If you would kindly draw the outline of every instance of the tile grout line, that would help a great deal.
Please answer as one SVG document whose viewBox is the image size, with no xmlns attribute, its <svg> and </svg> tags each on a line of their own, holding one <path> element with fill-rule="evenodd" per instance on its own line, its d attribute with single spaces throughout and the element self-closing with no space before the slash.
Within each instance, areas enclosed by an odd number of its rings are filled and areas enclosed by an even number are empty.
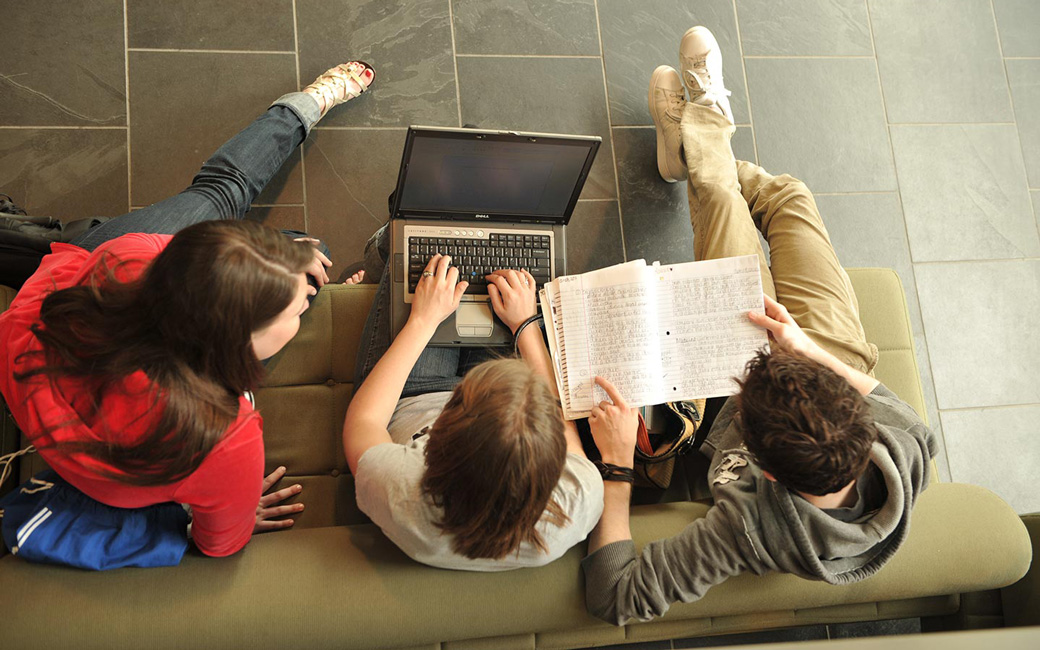
<svg viewBox="0 0 1040 650">
<path fill-rule="evenodd" d="M 610 107 L 609 92 L 606 79 L 605 60 L 598 4 L 598 0 L 594 0 L 594 10 L 596 18 L 597 36 L 599 47 L 604 94 L 606 107 L 608 134 L 611 146 L 612 162 L 612 168 L 615 178 L 615 197 L 617 201 L 623 260 L 628 261 L 623 220 L 623 213 L 620 198 L 620 185 L 616 147 L 614 142 Z"/>
<path fill-rule="evenodd" d="M 1008 97 L 1012 112 L 1020 149 L 1024 164 L 1026 157 L 1026 149 L 1022 141 L 1021 133 L 1017 126 L 1017 115 L 1012 91 L 1010 89 L 1010 76 L 1007 69 L 1007 62 L 1009 57 L 1003 57 L 1003 49 L 999 26 L 995 14 L 995 7 L 991 0 L 990 4 L 997 36 L 998 50 L 1001 56 L 1002 69 L 1003 69 L 1008 90 Z M 1038 237 L 1040 237 L 1040 220 L 1036 219 L 1037 208 L 1030 195 L 1030 203 L 1034 213 L 1034 220 L 1038 233 Z M 1027 195 L 1032 191 L 1029 185 L 1029 170 L 1026 168 L 1026 175 Z"/>
<path fill-rule="evenodd" d="M 953 122 L 923 123 L 908 122 L 896 123 L 888 122 L 889 125 L 898 127 L 905 126 L 943 127 L 954 126 L 1017 126 L 1016 122 Z"/>
<path fill-rule="evenodd" d="M 875 57 L 867 55 L 745 55 L 744 58 L 753 59 L 870 59 Z"/>
<path fill-rule="evenodd" d="M 72 130 L 127 130 L 129 125 L 117 126 L 65 126 L 43 125 L 32 126 L 34 125 L 22 126 L 12 125 L 8 126 L 0 125 L 0 130 L 15 130 L 44 129 L 59 130 L 63 129 Z"/>
<path fill-rule="evenodd" d="M 297 54 L 293 51 L 251 50 L 227 50 L 205 49 L 159 48 L 127 48 L 128 51 L 137 52 L 170 53 L 189 53 L 212 54 L 278 54 L 282 55 L 291 54 Z"/>
<path fill-rule="evenodd" d="M 304 224 L 304 231 L 309 233 L 309 217 L 307 205 L 307 192 L 304 149 L 301 141 L 300 150 L 301 190 Z M 292 0 L 293 25 L 294 35 L 294 50 L 293 52 L 295 60 L 297 91 L 301 90 L 301 83 L 299 53 L 298 25 L 297 14 L 297 4 L 296 0 Z"/>
<path fill-rule="evenodd" d="M 757 144 L 757 139 L 753 121 L 753 115 L 750 94 L 751 96 L 750 86 L 746 70 L 745 57 L 743 53 L 742 40 L 739 24 L 739 17 L 736 2 L 736 0 L 733 0 L 732 3 L 738 47 L 738 51 L 740 55 L 742 71 L 746 90 L 748 110 L 749 112 L 748 119 L 751 130 L 753 148 L 755 155 L 755 165 L 761 165 Z"/>
<path fill-rule="evenodd" d="M 973 406 L 946 408 L 939 408 L 940 413 L 951 412 L 959 412 L 966 411 L 1000 409 L 1005 410 L 1010 409 L 1034 407 L 1040 407 L 1040 402 L 1027 402 L 1023 403 L 1007 404 L 985 406 Z"/>
<path fill-rule="evenodd" d="M 920 291 L 918 285 L 905 209 L 902 196 L 892 134 L 892 124 L 889 119 L 883 84 L 880 72 L 880 66 L 877 54 L 869 0 L 864 0 L 864 6 L 868 20 L 868 28 L 880 95 L 886 123 L 886 132 L 889 140 L 890 152 L 896 184 L 896 194 L 899 204 L 910 261 L 910 269 L 912 276 L 914 297 L 916 297 L 921 318 L 921 334 L 925 347 L 924 354 L 932 381 L 931 391 L 937 413 L 939 401 L 935 385 L 936 372 L 931 360 L 932 348 L 928 341 L 927 328 L 923 311 L 921 307 Z M 938 422 L 932 424 L 933 431 L 938 426 L 942 443 L 942 451 L 951 480 L 953 479 L 945 433 L 942 429 L 941 415 Z M 922 385 L 922 393 L 925 389 L 922 378 L 918 377 Z M 911 340 L 913 339 L 912 322 L 911 324 Z M 928 406 L 925 402 L 925 413 L 927 414 Z"/>
<path fill-rule="evenodd" d="M 125 97 L 126 127 L 127 181 L 127 205 L 129 211 L 132 205 L 132 175 L 131 152 L 130 106 L 129 52 L 128 23 L 128 4 L 127 0 L 123 0 L 124 56 Z"/>
<path fill-rule="evenodd" d="M 457 108 L 458 120 L 458 127 L 462 128 L 463 124 L 461 110 L 461 95 L 457 61 L 459 56 L 456 50 L 456 46 L 453 11 L 453 0 L 447 0 L 449 12 L 449 21 L 453 59 L 453 64 L 455 79 Z"/>
<path fill-rule="evenodd" d="M 1010 88 L 1010 83 L 1006 68 L 1006 62 L 1004 61 L 1003 50 L 999 27 L 995 13 L 995 9 L 992 0 L 989 3 L 993 20 L 994 33 L 998 47 L 998 52 L 1002 63 L 1001 68 L 1004 73 L 1005 79 L 1005 86 L 1009 105 L 1012 109 L 1012 119 L 1017 129 L 1017 118 L 1014 112 L 1014 106 Z"/>
<path fill-rule="evenodd" d="M 637 125 L 621 124 L 614 125 L 610 125 L 612 129 L 655 129 L 654 125 L 636 124 Z M 753 125 L 746 123 L 737 123 L 733 126 L 740 127 L 751 128 Z"/>
<path fill-rule="evenodd" d="M 549 54 L 545 55 L 525 54 L 457 54 L 456 57 L 467 58 L 544 58 L 553 59 L 557 58 L 562 59 L 597 59 L 601 57 L 593 55 L 559 55 Z"/>
<path fill-rule="evenodd" d="M 911 262 L 915 265 L 959 264 L 968 263 L 1014 262 L 1031 262 L 1040 261 L 1040 257 L 1034 256 L 1028 257 L 1008 258 L 965 259 L 945 260 L 927 260 L 916 262 Z"/>
<path fill-rule="evenodd" d="M 408 127 L 406 126 L 383 127 L 373 126 L 316 126 L 312 127 L 312 131 L 365 131 L 369 130 L 376 131 L 406 131 Z"/>
</svg>

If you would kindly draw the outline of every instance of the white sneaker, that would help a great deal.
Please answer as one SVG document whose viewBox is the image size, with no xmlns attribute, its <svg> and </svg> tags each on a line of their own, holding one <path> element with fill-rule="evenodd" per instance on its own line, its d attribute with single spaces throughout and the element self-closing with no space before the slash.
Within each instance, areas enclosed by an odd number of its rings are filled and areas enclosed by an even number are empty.
<svg viewBox="0 0 1040 650">
<path fill-rule="evenodd" d="M 684 35 L 680 44 L 680 60 L 682 76 L 690 102 L 712 108 L 724 116 L 732 123 L 734 122 L 728 98 L 732 93 L 723 86 L 722 57 L 719 45 L 713 34 L 706 27 L 696 26 L 689 29 Z"/>
<path fill-rule="evenodd" d="M 657 67 L 651 76 L 648 99 L 649 110 L 656 128 L 657 140 L 657 162 L 660 175 L 666 181 L 672 183 L 687 179 L 687 168 L 681 153 L 681 139 L 680 124 L 685 104 L 685 98 L 682 81 L 677 71 L 669 66 L 663 65 Z"/>
</svg>

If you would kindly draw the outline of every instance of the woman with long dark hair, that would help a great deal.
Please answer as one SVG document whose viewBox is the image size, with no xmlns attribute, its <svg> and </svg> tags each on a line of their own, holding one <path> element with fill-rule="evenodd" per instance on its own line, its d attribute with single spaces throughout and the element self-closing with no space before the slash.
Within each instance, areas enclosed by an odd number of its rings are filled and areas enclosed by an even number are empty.
<svg viewBox="0 0 1040 650">
<path fill-rule="evenodd" d="M 291 526 L 292 519 L 270 519 L 302 510 L 303 505 L 276 505 L 301 490 L 299 485 L 263 495 L 286 471 L 281 467 L 265 479 L 261 421 L 250 396 L 263 377 L 262 361 L 274 355 L 298 332 L 300 316 L 319 287 L 327 282 L 328 250 L 314 239 L 290 236 L 242 218 L 257 195 L 328 109 L 363 93 L 374 80 L 374 70 L 363 62 L 353 62 L 330 69 L 302 91 L 282 96 L 258 119 L 224 145 L 205 163 L 189 188 L 175 197 L 98 225 L 69 245 L 57 243 L 0 318 L 0 389 L 18 425 L 58 476 L 89 499 L 115 508 L 134 509 L 169 502 L 191 506 L 193 542 L 208 556 L 225 556 L 243 548 L 254 532 Z"/>
</svg>

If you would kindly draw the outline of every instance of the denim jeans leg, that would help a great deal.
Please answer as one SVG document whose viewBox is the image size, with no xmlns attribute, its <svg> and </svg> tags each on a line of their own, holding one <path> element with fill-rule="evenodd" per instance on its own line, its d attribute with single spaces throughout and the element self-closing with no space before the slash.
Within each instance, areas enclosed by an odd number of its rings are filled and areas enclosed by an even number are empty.
<svg viewBox="0 0 1040 650">
<path fill-rule="evenodd" d="M 354 376 L 354 387 L 360 386 L 391 344 L 390 301 L 390 275 L 385 266 L 386 255 L 382 256 L 367 253 L 365 262 L 366 276 L 380 275 L 380 280 L 372 306 L 362 332 Z M 460 348 L 427 347 L 416 362 L 407 378 L 401 397 L 408 397 L 427 393 L 452 390 L 461 379 L 458 375 Z M 389 251 L 389 226 L 384 225 L 369 241 L 365 251 Z"/>
<path fill-rule="evenodd" d="M 178 195 L 147 207 L 112 219 L 88 231 L 71 243 L 91 251 L 104 242 L 129 233 L 174 234 L 184 228 L 203 221 L 222 219 L 240 219 L 248 210 L 252 202 L 304 139 L 319 115 L 317 103 L 305 93 L 291 93 L 279 99 L 260 117 L 217 150 L 203 165 L 190 186 Z"/>
</svg>

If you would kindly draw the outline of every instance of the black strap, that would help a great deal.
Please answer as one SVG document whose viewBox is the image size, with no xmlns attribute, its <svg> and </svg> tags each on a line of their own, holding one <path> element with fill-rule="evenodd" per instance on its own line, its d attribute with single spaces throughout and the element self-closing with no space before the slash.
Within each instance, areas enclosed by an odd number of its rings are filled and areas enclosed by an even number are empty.
<svg viewBox="0 0 1040 650">
<path fill-rule="evenodd" d="M 619 481 L 623 482 L 634 483 L 635 479 L 635 472 L 633 468 L 619 466 L 604 462 L 597 459 L 594 463 L 599 470 L 604 481 Z"/>
<path fill-rule="evenodd" d="M 518 354 L 518 345 L 519 337 L 527 326 L 537 321 L 543 320 L 543 316 L 541 314 L 537 314 L 530 317 L 523 322 L 515 331 L 513 337 L 513 344 L 514 354 Z"/>
</svg>

